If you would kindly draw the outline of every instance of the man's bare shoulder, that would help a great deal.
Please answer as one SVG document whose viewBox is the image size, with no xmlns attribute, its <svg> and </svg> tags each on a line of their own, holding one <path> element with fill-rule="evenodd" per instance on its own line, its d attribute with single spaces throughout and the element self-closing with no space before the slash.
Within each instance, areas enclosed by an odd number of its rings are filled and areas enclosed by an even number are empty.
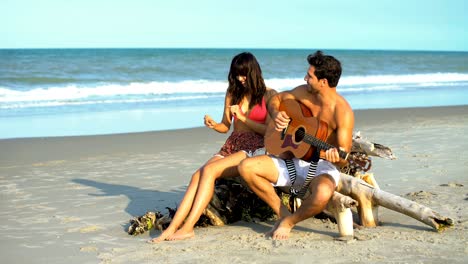
<svg viewBox="0 0 468 264">
<path fill-rule="evenodd" d="M 278 98 L 282 99 L 280 100 L 294 99 L 294 94 L 293 96 L 292 90 L 287 90 L 289 91 L 283 91 L 277 94 Z"/>
<path fill-rule="evenodd" d="M 289 91 L 287 92 L 291 95 L 297 98 L 300 98 L 304 96 L 304 94 L 307 94 L 307 89 L 308 91 L 307 85 L 304 84 L 296 87 Z"/>
<path fill-rule="evenodd" d="M 277 94 L 279 93 L 275 90 L 275 89 L 267 87 L 266 88 L 266 96 L 269 98 L 276 95 Z"/>
<path fill-rule="evenodd" d="M 336 101 L 335 112 L 337 118 L 337 122 L 340 123 L 344 122 L 348 123 L 349 121 L 352 125 L 354 122 L 354 113 L 350 104 L 349 103 L 343 96 L 339 95 Z"/>
<path fill-rule="evenodd" d="M 343 111 L 352 111 L 351 105 L 349 103 L 342 95 L 338 94 L 337 95 L 336 106 L 342 110 Z"/>
</svg>

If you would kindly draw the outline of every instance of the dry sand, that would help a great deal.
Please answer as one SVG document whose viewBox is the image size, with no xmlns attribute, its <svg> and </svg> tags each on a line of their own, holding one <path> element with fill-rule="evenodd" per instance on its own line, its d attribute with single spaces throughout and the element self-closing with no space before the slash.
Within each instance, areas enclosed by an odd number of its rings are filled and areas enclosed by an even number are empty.
<svg viewBox="0 0 468 264">
<path fill-rule="evenodd" d="M 412 218 L 380 207 L 380 227 L 355 230 L 356 239 L 348 242 L 337 241 L 338 231 L 335 224 L 317 219 L 306 220 L 296 227 L 288 241 L 274 241 L 264 237 L 263 233 L 269 230 L 273 223 L 237 223 L 227 226 L 196 229 L 196 237 L 189 240 L 148 245 L 147 240 L 158 235 L 157 231 L 134 237 L 127 234 L 126 229 L 132 216 L 144 214 L 148 210 L 164 211 L 166 206 L 174 207 L 181 198 L 191 174 L 220 147 L 227 135 L 215 133 L 205 128 L 172 131 L 99 136 L 0 140 L 0 263 L 311 263 L 468 263 L 467 223 L 468 185 L 468 106 L 455 107 L 356 111 L 356 131 L 361 131 L 369 140 L 391 147 L 398 160 L 374 159 L 372 171 L 383 190 L 414 200 L 454 219 L 455 226 L 440 233 Z"/>
</svg>

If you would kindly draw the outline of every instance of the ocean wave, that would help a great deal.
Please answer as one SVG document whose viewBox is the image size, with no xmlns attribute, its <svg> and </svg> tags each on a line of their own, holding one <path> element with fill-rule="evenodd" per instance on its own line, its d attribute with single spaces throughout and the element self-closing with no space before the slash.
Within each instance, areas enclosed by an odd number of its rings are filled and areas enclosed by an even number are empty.
<svg viewBox="0 0 468 264">
<path fill-rule="evenodd" d="M 145 103 L 166 102 L 180 101 L 191 100 L 202 100 L 206 99 L 219 97 L 220 96 L 208 95 L 200 95 L 196 96 L 179 96 L 167 98 L 143 98 L 127 99 L 129 98 L 102 100 L 73 101 L 39 101 L 23 102 L 0 105 L 0 109 L 17 109 L 22 108 L 45 107 L 71 106 L 94 105 L 117 104 L 128 104 L 137 103 L 141 104 Z"/>
<path fill-rule="evenodd" d="M 383 75 L 361 76 L 355 76 L 343 77 L 340 81 L 340 86 L 350 86 L 369 85 L 384 84 L 388 85 L 399 84 L 411 84 L 415 85 L 434 84 L 439 84 L 444 85 L 447 83 L 459 82 L 463 82 L 468 81 L 468 74 L 454 73 L 433 73 L 431 74 L 421 74 L 399 75 Z"/>
<path fill-rule="evenodd" d="M 90 86 L 83 86 L 73 85 L 38 88 L 27 90 L 19 90 L 10 88 L 0 87 L 0 109 L 32 107 L 48 107 L 68 105 L 79 105 L 125 103 L 169 101 L 182 101 L 207 98 L 211 96 L 224 96 L 228 83 L 224 81 L 190 80 L 192 81 L 134 83 L 126 84 L 109 84 Z M 468 85 L 468 74 L 454 73 L 434 73 L 430 74 L 388 75 L 354 76 L 342 76 L 337 90 L 343 93 L 355 93 L 415 89 L 444 86 Z M 273 78 L 265 80 L 267 86 L 283 91 L 305 83 L 302 78 Z"/>
<path fill-rule="evenodd" d="M 100 98 L 107 97 L 132 96 L 138 95 L 142 96 L 146 95 L 151 96 L 173 94 L 192 94 L 215 93 L 224 93 L 226 89 L 227 83 L 212 81 L 196 80 L 198 81 L 166 82 L 132 83 L 127 85 L 109 84 L 91 87 L 87 87 L 71 85 L 60 87 L 38 88 L 26 91 L 22 91 L 5 88 L 0 88 L 0 101 L 5 103 L 10 102 L 45 101 L 59 100 L 64 101 L 100 97 Z"/>
</svg>

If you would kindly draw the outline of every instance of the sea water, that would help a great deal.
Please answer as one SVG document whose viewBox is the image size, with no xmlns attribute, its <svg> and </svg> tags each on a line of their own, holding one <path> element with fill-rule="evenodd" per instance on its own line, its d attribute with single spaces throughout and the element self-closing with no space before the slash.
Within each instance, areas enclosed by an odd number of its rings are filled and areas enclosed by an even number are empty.
<svg viewBox="0 0 468 264">
<path fill-rule="evenodd" d="M 227 83 L 227 76 L 232 57 L 243 51 L 252 52 L 259 60 L 267 86 L 282 92 L 305 83 L 303 79 L 308 67 L 306 56 L 316 50 L 260 49 L 2 49 L 0 53 L 0 138 L 37 137 L 106 134 L 176 129 L 203 126 L 203 116 L 208 113 L 216 120 L 221 120 Z M 328 54 L 333 55 L 342 62 L 343 72 L 337 90 L 348 99 L 353 109 L 363 109 L 462 105 L 468 104 L 468 52 L 388 51 L 356 50 L 323 50 Z"/>
</svg>

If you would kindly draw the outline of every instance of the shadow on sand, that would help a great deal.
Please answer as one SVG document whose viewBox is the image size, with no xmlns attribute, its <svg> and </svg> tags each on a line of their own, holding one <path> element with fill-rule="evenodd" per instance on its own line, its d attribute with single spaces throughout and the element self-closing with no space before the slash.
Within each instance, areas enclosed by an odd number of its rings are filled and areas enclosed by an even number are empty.
<svg viewBox="0 0 468 264">
<path fill-rule="evenodd" d="M 140 216 L 144 214 L 148 211 L 159 211 L 164 214 L 168 212 L 164 208 L 169 207 L 176 208 L 178 204 L 181 200 L 184 194 L 185 190 L 170 192 L 163 192 L 155 190 L 144 189 L 132 186 L 106 183 L 85 179 L 73 179 L 72 181 L 79 184 L 92 187 L 103 192 L 101 193 L 91 193 L 88 195 L 97 197 L 110 196 L 119 196 L 123 195 L 128 198 L 129 202 L 125 210 L 131 217 Z M 275 221 L 263 222 L 256 224 L 248 223 L 240 220 L 239 222 L 231 223 L 232 226 L 242 226 L 251 228 L 255 233 L 265 233 L 270 230 Z M 338 235 L 336 232 L 330 231 L 331 232 L 302 227 L 299 226 L 294 228 L 303 232 L 315 232 L 324 235 L 335 237 Z M 150 232 L 150 236 L 153 236 L 160 231 L 152 230 Z M 128 223 L 122 227 L 126 231 L 130 224 Z"/>
<path fill-rule="evenodd" d="M 132 217 L 143 215 L 148 211 L 159 211 L 167 214 L 166 207 L 177 207 L 178 203 L 182 198 L 184 194 L 184 191 L 165 192 L 154 190 L 144 189 L 132 186 L 115 184 L 112 184 L 85 179 L 73 179 L 72 181 L 78 184 L 93 187 L 102 192 L 103 193 L 91 193 L 88 195 L 97 197 L 114 196 L 120 196 L 122 195 L 127 197 L 129 201 L 125 211 Z M 128 222 L 124 227 L 126 231 L 129 225 Z"/>
</svg>

